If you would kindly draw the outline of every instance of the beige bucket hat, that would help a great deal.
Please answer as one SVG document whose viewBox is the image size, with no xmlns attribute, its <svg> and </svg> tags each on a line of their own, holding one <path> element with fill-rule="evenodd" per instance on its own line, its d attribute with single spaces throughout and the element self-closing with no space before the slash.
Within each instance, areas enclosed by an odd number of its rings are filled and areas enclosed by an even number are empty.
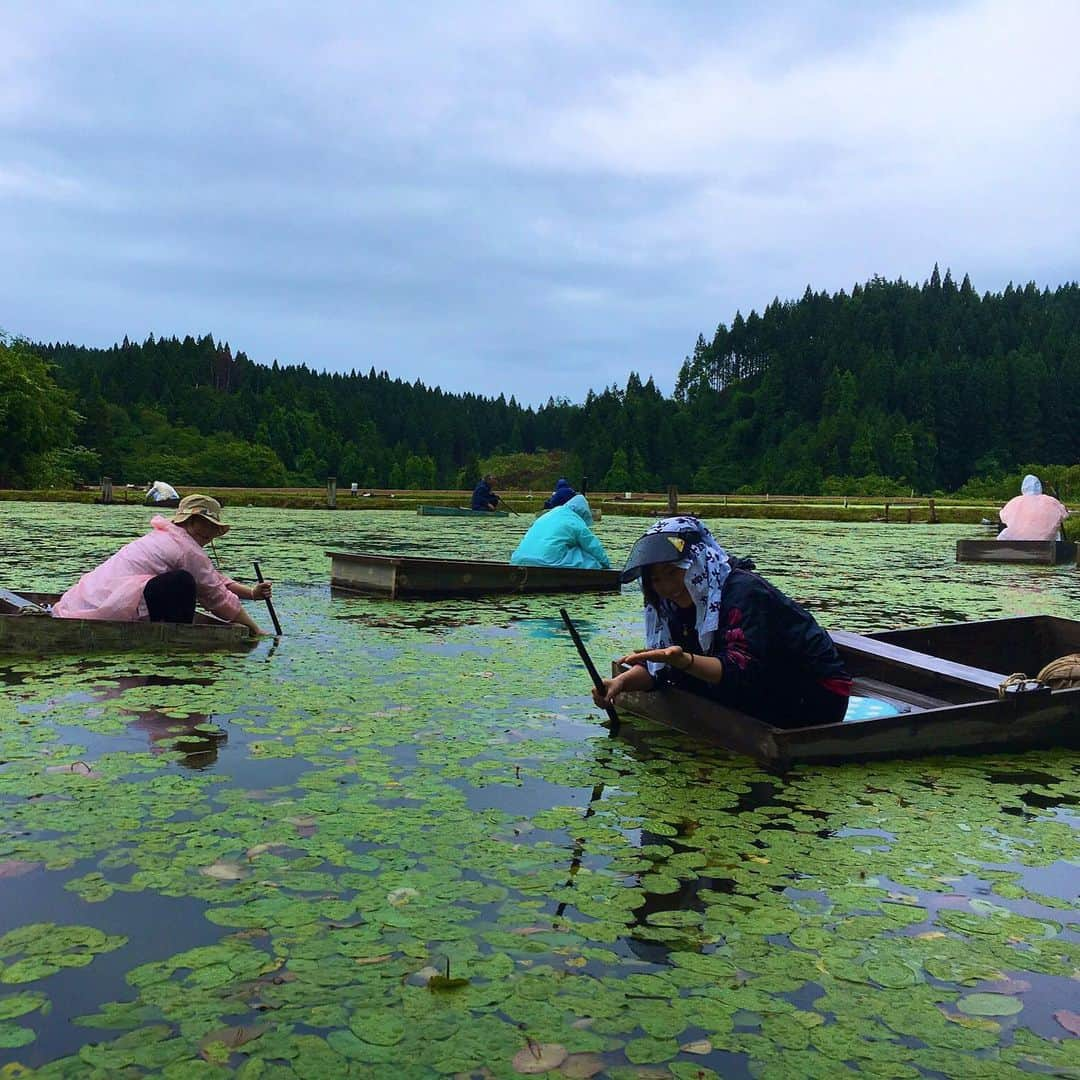
<svg viewBox="0 0 1080 1080">
<path fill-rule="evenodd" d="M 230 526 L 221 522 L 221 504 L 213 498 L 202 494 L 191 494 L 180 500 L 178 507 L 171 519 L 172 522 L 179 524 L 194 516 L 198 516 L 211 523 L 218 529 L 217 535 L 223 535 L 229 531 Z"/>
</svg>

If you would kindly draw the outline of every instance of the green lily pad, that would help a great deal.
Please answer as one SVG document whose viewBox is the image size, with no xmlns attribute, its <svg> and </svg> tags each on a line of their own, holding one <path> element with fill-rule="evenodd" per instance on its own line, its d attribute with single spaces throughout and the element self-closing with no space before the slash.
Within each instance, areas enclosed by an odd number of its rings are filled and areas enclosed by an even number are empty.
<svg viewBox="0 0 1080 1080">
<path fill-rule="evenodd" d="M 0 997 L 0 1020 L 8 1020 L 40 1009 L 48 1004 L 48 998 L 41 992 L 25 991 L 19 993 L 7 995 Z"/>
<path fill-rule="evenodd" d="M 957 1001 L 956 1006 L 959 1010 L 971 1016 L 990 1017 L 1015 1015 L 1023 1010 L 1023 1001 L 1019 998 L 1001 994 L 989 993 L 973 993 L 962 997 Z"/>
<path fill-rule="evenodd" d="M 31 1029 L 17 1025 L 4 1022 L 0 1022 L 0 1048 L 9 1049 L 27 1045 L 37 1038 L 36 1033 Z"/>
<path fill-rule="evenodd" d="M 629 1041 L 625 1048 L 626 1059 L 633 1064 L 659 1063 L 669 1060 L 678 1054 L 679 1048 L 677 1041 L 671 1038 L 640 1038 Z"/>
</svg>

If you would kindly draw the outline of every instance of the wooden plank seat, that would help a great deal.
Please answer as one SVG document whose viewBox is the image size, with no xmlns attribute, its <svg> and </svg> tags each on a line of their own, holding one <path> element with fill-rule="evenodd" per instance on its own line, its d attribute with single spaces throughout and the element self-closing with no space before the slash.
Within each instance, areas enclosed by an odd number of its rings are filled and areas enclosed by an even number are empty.
<svg viewBox="0 0 1080 1080">
<path fill-rule="evenodd" d="M 841 652 L 884 662 L 895 668 L 931 676 L 995 696 L 1006 675 L 945 659 L 848 631 L 834 630 L 829 634 Z"/>
</svg>

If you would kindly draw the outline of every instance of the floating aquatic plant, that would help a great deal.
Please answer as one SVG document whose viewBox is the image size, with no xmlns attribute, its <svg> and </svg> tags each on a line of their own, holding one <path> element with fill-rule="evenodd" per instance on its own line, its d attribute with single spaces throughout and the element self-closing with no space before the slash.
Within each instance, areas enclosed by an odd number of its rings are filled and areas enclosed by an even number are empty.
<svg viewBox="0 0 1080 1080">
<path fill-rule="evenodd" d="M 328 598 L 325 547 L 407 543 L 468 557 L 505 555 L 521 531 L 511 519 L 476 537 L 431 520 L 385 514 L 313 515 L 303 529 L 285 527 L 280 512 L 237 509 L 228 554 L 239 577 L 255 548 L 275 574 L 286 637 L 243 656 L 110 656 L 0 660 L 0 885 L 26 899 L 0 930 L 0 1062 L 34 1062 L 42 1078 L 87 1074 L 326 1076 L 393 1068 L 402 1077 L 528 1073 L 589 1077 L 713 1077 L 744 1067 L 758 1077 L 968 1074 L 1076 1069 L 1075 979 L 1080 953 L 1074 916 L 1080 763 L 1068 752 L 803 769 L 783 779 L 670 733 L 632 725 L 616 740 L 601 727 L 573 652 L 553 628 L 551 597 L 408 605 Z M 798 523 L 724 523 L 723 540 L 831 623 L 858 630 L 1039 609 L 1071 616 L 1080 597 L 1073 575 L 994 567 L 959 575 L 950 557 L 926 567 L 928 545 L 950 546 L 952 531 L 821 525 L 829 542 L 806 548 Z M 98 533 L 100 507 L 4 509 L 12 541 L 0 555 L 8 581 L 59 589 L 116 544 Z M 575 616 L 600 662 L 639 640 L 639 595 L 575 598 Z M 63 1052 L 36 1037 L 48 996 L 80 995 Z M 612 553 L 625 549 L 645 523 L 621 518 L 601 526 Z M 136 534 L 144 513 L 113 506 L 109 520 Z M 24 559 L 28 536 L 57 550 L 46 565 Z M 64 985 L 70 971 L 86 964 L 110 974 Z M 926 568 L 915 595 L 905 566 L 917 556 Z M 37 894 L 50 898 L 49 923 L 32 922 Z M 127 941 L 115 931 L 117 911 L 133 913 Z"/>
</svg>

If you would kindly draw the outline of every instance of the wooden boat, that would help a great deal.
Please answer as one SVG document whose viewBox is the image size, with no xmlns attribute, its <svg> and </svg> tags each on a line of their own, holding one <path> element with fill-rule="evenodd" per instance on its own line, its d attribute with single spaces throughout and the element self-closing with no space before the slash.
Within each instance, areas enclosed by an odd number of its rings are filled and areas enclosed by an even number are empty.
<svg viewBox="0 0 1080 1080">
<path fill-rule="evenodd" d="M 168 498 L 156 501 L 149 499 L 144 500 L 144 505 L 158 509 L 175 509 L 179 507 L 180 498 Z"/>
<path fill-rule="evenodd" d="M 1075 543 L 1064 541 L 979 540 L 959 539 L 956 545 L 956 562 L 1055 564 L 1075 563 L 1077 559 L 1077 547 Z"/>
<path fill-rule="evenodd" d="M 13 592 L 0 588 L 0 653 L 40 654 L 45 653 L 77 653 L 89 651 L 111 651 L 176 649 L 210 651 L 248 648 L 257 642 L 245 626 L 228 623 L 210 614 L 197 612 L 194 623 L 186 624 L 139 621 L 87 620 L 52 618 L 42 607 L 59 601 L 59 595 L 33 592 Z"/>
<path fill-rule="evenodd" d="M 397 598 L 453 596 L 472 596 L 485 594 L 617 591 L 620 587 L 619 570 L 589 570 L 560 567 L 517 566 L 508 563 L 473 560 L 451 560 L 405 556 L 392 556 L 362 553 L 325 552 L 332 559 L 331 586 L 346 592 Z"/>
<path fill-rule="evenodd" d="M 468 517 L 493 518 L 505 518 L 510 516 L 508 511 L 494 511 L 474 510 L 470 508 L 419 505 L 417 509 L 418 516 L 427 516 Z"/>
<path fill-rule="evenodd" d="M 1034 675 L 1052 659 L 1080 651 L 1080 621 L 1047 616 L 1028 616 L 861 635 L 839 631 L 830 632 L 855 682 L 855 694 L 887 702 L 899 711 L 895 716 L 783 730 L 697 695 L 673 688 L 651 693 L 625 693 L 619 699 L 619 708 L 751 757 L 772 770 L 783 771 L 794 764 L 1055 747 L 1080 745 L 1080 688 L 1053 690 L 1031 680 L 1026 686 L 1001 688 L 1012 672 Z"/>
</svg>

